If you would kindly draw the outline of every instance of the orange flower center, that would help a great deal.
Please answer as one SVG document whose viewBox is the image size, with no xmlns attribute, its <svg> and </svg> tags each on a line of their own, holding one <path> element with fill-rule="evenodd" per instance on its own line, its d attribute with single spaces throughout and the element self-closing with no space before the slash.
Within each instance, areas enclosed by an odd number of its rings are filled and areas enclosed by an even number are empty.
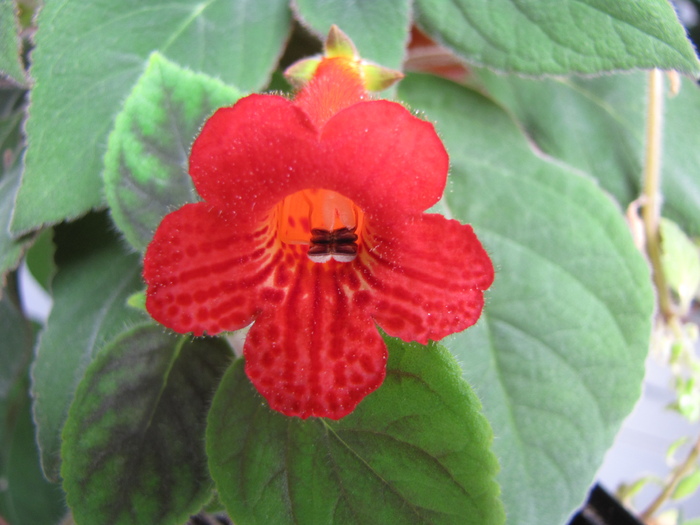
<svg viewBox="0 0 700 525">
<path fill-rule="evenodd" d="M 355 258 L 363 235 L 364 213 L 353 201 L 334 191 L 323 189 L 307 189 L 292 194 L 286 197 L 277 205 L 276 212 L 278 223 L 277 234 L 280 241 L 287 244 L 309 245 L 308 256 L 312 261 L 322 263 L 332 259 L 341 262 L 350 262 Z"/>
</svg>

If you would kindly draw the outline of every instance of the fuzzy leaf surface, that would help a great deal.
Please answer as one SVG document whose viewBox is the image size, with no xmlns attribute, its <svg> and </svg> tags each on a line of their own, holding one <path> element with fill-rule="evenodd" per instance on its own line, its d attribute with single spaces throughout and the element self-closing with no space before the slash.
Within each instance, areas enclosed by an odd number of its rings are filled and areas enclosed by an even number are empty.
<svg viewBox="0 0 700 525">
<path fill-rule="evenodd" d="M 434 121 L 451 155 L 452 173 L 442 206 L 457 219 L 472 224 L 497 268 L 495 283 L 487 294 L 486 307 L 478 325 L 443 341 L 463 366 L 465 379 L 478 391 L 495 434 L 494 449 L 501 462 L 500 481 L 509 524 L 563 523 L 582 502 L 597 470 L 621 423 L 640 395 L 654 303 L 647 265 L 636 249 L 619 209 L 592 181 L 561 164 L 550 163 L 533 151 L 519 129 L 503 110 L 476 92 L 440 79 L 420 76 L 403 81 L 398 94 Z"/>
<path fill-rule="evenodd" d="M 15 11 L 15 0 L 0 0 L 0 76 L 6 76 L 18 85 L 24 85 L 26 81 L 24 70 L 20 56 L 21 50 L 21 40 L 19 37 L 19 32 L 18 23 Z"/>
<path fill-rule="evenodd" d="M 226 374 L 215 397 L 208 420 L 207 449 L 210 467 L 221 500 L 236 523 L 257 524 L 362 524 L 371 523 L 496 524 L 506 522 L 494 477 L 498 467 L 495 457 L 491 452 L 492 434 L 475 395 L 463 380 L 458 366 L 446 350 L 435 343 L 424 347 L 387 338 L 389 350 L 387 377 L 381 388 L 363 400 L 353 413 L 338 421 L 290 418 L 270 410 L 245 376 L 242 359 L 236 362 Z"/>
<path fill-rule="evenodd" d="M 640 195 L 645 138 L 647 76 L 642 73 L 587 78 L 570 78 L 537 81 L 479 71 L 479 79 L 494 98 L 514 113 L 519 123 L 542 151 L 591 175 L 625 207 Z M 662 168 L 663 215 L 672 219 L 691 234 L 700 235 L 700 179 L 697 175 L 697 167 L 700 163 L 700 87 L 684 78 L 680 93 L 675 97 L 665 99 L 665 111 Z"/>
<path fill-rule="evenodd" d="M 146 70 L 125 102 L 124 109 L 117 117 L 114 129 L 110 135 L 105 162 L 105 191 L 113 219 L 132 247 L 142 252 L 151 239 L 156 228 L 165 214 L 185 204 L 196 200 L 196 194 L 187 170 L 190 146 L 205 121 L 217 108 L 233 104 L 242 94 L 212 77 L 185 70 L 155 52 L 150 58 Z"/>
<path fill-rule="evenodd" d="M 213 390 L 230 361 L 230 350 L 221 340 L 188 338 L 164 333 L 162 327 L 149 323 L 123 334 L 100 352 L 88 369 L 72 404 L 63 434 L 62 454 L 64 461 L 61 470 L 68 501 L 77 523 L 110 525 L 181 524 L 198 511 L 210 496 L 211 482 L 207 469 L 203 441 L 207 411 Z"/>
<path fill-rule="evenodd" d="M 259 89 L 266 84 L 280 54 L 289 29 L 290 11 L 286 0 L 243 0 L 234 2 L 225 0 L 155 0 L 147 3 L 137 0 L 84 2 L 76 0 L 60 0 L 47 3 L 40 13 L 31 73 L 36 82 L 31 97 L 31 107 L 26 130 L 30 145 L 12 227 L 15 232 L 23 232 L 68 218 L 74 218 L 93 208 L 103 205 L 101 172 L 105 145 L 115 117 L 139 76 L 143 73 L 149 54 L 159 51 L 183 66 L 212 75 L 246 90 Z"/>
<path fill-rule="evenodd" d="M 411 2 L 404 0 L 384 0 L 380 2 L 348 2 L 341 0 L 294 0 L 293 4 L 302 21 L 312 29 L 323 40 L 334 23 L 352 39 L 362 58 L 392 69 L 400 69 L 402 64 L 408 39 L 411 19 Z"/>
<path fill-rule="evenodd" d="M 534 1 L 512 0 L 416 0 L 416 21 L 431 37 L 451 48 L 470 63 L 505 72 L 514 72 L 536 76 L 651 68 L 674 70 L 693 75 L 700 73 L 700 64 L 670 2 L 663 0 L 634 1 L 630 0 L 542 0 Z"/>
<path fill-rule="evenodd" d="M 32 392 L 38 439 L 45 474 L 49 479 L 57 480 L 60 466 L 60 434 L 75 391 L 87 367 L 99 348 L 135 323 L 145 318 L 145 313 L 126 306 L 128 297 L 142 287 L 139 259 L 136 254 L 127 253 L 113 234 L 109 234 L 110 227 L 106 215 L 89 216 L 75 224 L 56 226 L 57 262 L 58 270 L 52 281 L 53 307 L 46 325 L 41 333 L 32 372 Z"/>
</svg>

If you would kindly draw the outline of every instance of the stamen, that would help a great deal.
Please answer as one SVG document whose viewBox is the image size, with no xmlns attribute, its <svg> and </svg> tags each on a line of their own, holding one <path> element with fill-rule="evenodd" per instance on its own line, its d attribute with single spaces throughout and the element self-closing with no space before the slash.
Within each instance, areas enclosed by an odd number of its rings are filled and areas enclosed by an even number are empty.
<svg viewBox="0 0 700 525">
<path fill-rule="evenodd" d="M 341 228 L 330 231 L 316 228 L 312 229 L 311 245 L 307 253 L 310 259 L 315 262 L 326 262 L 330 259 L 326 257 L 331 257 L 338 262 L 351 262 L 356 256 L 358 251 L 358 247 L 357 243 L 358 237 L 354 232 L 356 228 Z"/>
</svg>

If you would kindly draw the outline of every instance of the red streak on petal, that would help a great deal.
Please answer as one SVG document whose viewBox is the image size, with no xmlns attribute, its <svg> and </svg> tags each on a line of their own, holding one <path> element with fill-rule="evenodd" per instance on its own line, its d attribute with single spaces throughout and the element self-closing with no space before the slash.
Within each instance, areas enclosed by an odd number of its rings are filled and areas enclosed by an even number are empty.
<svg viewBox="0 0 700 525">
<path fill-rule="evenodd" d="M 187 205 L 165 217 L 147 250 L 144 260 L 144 278 L 148 285 L 146 307 L 156 320 L 180 333 L 192 332 L 197 336 L 206 332 L 212 335 L 222 331 L 239 329 L 250 324 L 261 307 L 260 291 L 285 256 L 281 248 L 264 249 L 271 234 L 261 234 L 265 229 L 254 229 L 251 233 L 236 232 L 228 221 L 203 202 Z"/>
<path fill-rule="evenodd" d="M 353 271 L 350 263 L 338 263 L 316 264 L 310 262 L 297 265 L 293 283 L 280 306 L 263 311 L 252 327 L 245 344 L 246 370 L 253 383 L 274 409 L 291 416 L 340 418 L 351 412 L 360 400 L 379 386 L 385 377 L 386 348 L 368 313 L 354 304 L 351 297 L 353 292 L 343 285 L 343 273 Z M 277 327 L 278 331 L 270 331 L 271 326 Z"/>
<path fill-rule="evenodd" d="M 471 227 L 435 214 L 423 214 L 405 230 L 397 231 L 395 240 L 374 238 L 376 249 L 368 251 L 364 261 L 363 277 L 370 287 L 375 304 L 374 318 L 387 333 L 407 341 L 414 340 L 424 344 L 431 340 L 439 340 L 448 335 L 466 329 L 478 320 L 484 305 L 483 293 L 492 283 L 494 276 L 493 265 Z"/>
</svg>

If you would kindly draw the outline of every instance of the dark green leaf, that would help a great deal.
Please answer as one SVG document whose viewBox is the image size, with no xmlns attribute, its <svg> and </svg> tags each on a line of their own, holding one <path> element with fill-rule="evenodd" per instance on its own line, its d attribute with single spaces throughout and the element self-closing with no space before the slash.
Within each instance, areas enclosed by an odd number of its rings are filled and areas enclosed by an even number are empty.
<svg viewBox="0 0 700 525">
<path fill-rule="evenodd" d="M 91 216 L 77 223 L 56 228 L 57 259 L 58 271 L 52 282 L 54 304 L 46 325 L 41 334 L 32 373 L 33 379 L 32 391 L 43 467 L 48 479 L 57 479 L 59 468 L 60 433 L 76 388 L 86 368 L 99 348 L 134 323 L 145 318 L 143 312 L 128 307 L 126 303 L 129 296 L 142 287 L 138 255 L 126 253 L 114 236 L 108 234 L 108 218 Z"/>
<path fill-rule="evenodd" d="M 33 277 L 44 290 L 49 291 L 51 280 L 56 272 L 56 267 L 54 259 L 53 229 L 47 228 L 38 235 L 31 247 L 27 252 L 25 260 L 28 268 Z"/>
<path fill-rule="evenodd" d="M 447 45 L 471 63 L 502 71 L 515 72 L 531 75 L 579 73 L 592 73 L 625 69 L 658 68 L 698 75 L 700 65 L 670 2 L 666 0 L 544 0 L 524 2 L 519 0 L 493 0 L 486 3 L 481 0 L 416 0 L 417 22 L 435 39 Z"/>
<path fill-rule="evenodd" d="M 643 74 L 618 75 L 587 79 L 577 78 L 536 81 L 513 77 L 494 75 L 482 70 L 479 77 L 491 94 L 514 113 L 520 124 L 544 152 L 596 177 L 602 186 L 616 197 L 623 207 L 641 194 L 641 177 L 645 140 L 647 76 Z M 692 233 L 700 234 L 700 179 L 697 175 L 697 167 L 700 163 L 700 88 L 686 79 L 678 96 L 667 100 L 662 167 L 662 189 L 664 196 L 664 214 Z"/>
<path fill-rule="evenodd" d="M 18 267 L 21 257 L 33 239 L 33 235 L 26 235 L 16 239 L 10 234 L 9 227 L 15 200 L 21 177 L 21 160 L 17 158 L 10 169 L 4 173 L 0 169 L 0 287 L 4 285 L 6 274 Z"/>
<path fill-rule="evenodd" d="M 16 196 L 19 187 L 22 170 L 22 139 L 20 130 L 23 114 L 24 91 L 20 89 L 5 89 L 0 91 L 0 287 L 4 285 L 6 273 L 17 268 L 21 257 L 33 238 L 29 235 L 18 239 L 10 235 L 10 224 Z"/>
<path fill-rule="evenodd" d="M 123 101 L 144 69 L 148 56 L 156 49 L 184 66 L 216 76 L 243 89 L 254 90 L 265 85 L 281 51 L 288 31 L 290 16 L 287 0 L 243 0 L 234 2 L 226 0 L 154 0 L 145 4 L 142 0 L 98 1 L 61 0 L 47 3 L 39 15 L 35 50 L 32 55 L 32 76 L 35 80 L 27 129 L 30 144 L 26 159 L 26 165 L 12 227 L 15 232 L 23 232 L 45 224 L 79 216 L 94 207 L 102 205 L 101 162 L 108 133 Z"/>
<path fill-rule="evenodd" d="M 30 325 L 24 318 L 20 310 L 4 289 L 0 297 L 0 342 L 0 364 L 0 399 L 6 398 L 13 386 L 18 381 L 30 359 L 33 339 Z"/>
<path fill-rule="evenodd" d="M 407 0 L 384 0 L 380 2 L 349 2 L 341 0 L 294 0 L 293 3 L 299 16 L 321 39 L 325 39 L 331 25 L 335 24 L 354 41 L 362 58 L 373 61 L 381 66 L 397 69 L 401 68 L 408 39 L 411 20 L 411 3 Z"/>
<path fill-rule="evenodd" d="M 21 129 L 21 124 L 24 114 L 24 105 L 26 90 L 19 88 L 0 89 L 0 150 L 3 154 L 1 166 L 6 169 L 19 154 L 23 144 Z M 6 153 L 8 149 L 11 153 Z"/>
<path fill-rule="evenodd" d="M 421 346 L 388 339 L 389 357 L 387 378 L 381 388 L 364 400 L 352 414 L 339 421 L 290 418 L 270 410 L 245 376 L 242 360 L 237 361 L 225 376 L 214 400 L 208 421 L 207 446 L 210 468 L 222 500 L 235 522 L 243 524 L 300 524 L 434 523 L 477 523 L 481 525 L 503 523 L 505 519 L 494 479 L 498 464 L 490 451 L 492 435 L 477 398 L 461 378 L 459 368 L 449 353 L 437 345 Z"/>
<path fill-rule="evenodd" d="M 29 383 L 25 367 L 21 380 L 16 383 L 12 393 L 5 399 L 0 398 L 0 480 L 0 517 L 4 518 L 12 525 L 56 524 L 66 510 L 60 486 L 47 482 L 42 473 L 35 437 L 31 409 L 31 401 L 28 395 Z"/>
<path fill-rule="evenodd" d="M 628 414 L 640 394 L 654 302 L 647 265 L 635 248 L 619 209 L 587 178 L 539 156 L 504 111 L 485 98 L 465 88 L 431 77 L 413 77 L 401 84 L 400 95 L 434 121 L 451 155 L 452 177 L 445 199 L 446 209 L 462 221 L 472 223 L 497 267 L 496 280 L 488 295 L 485 312 L 477 326 L 444 341 L 463 365 L 465 377 L 479 393 L 496 436 L 494 449 L 502 464 L 500 479 L 507 514 L 518 524 L 560 524 L 581 502 L 624 417 Z"/>
<path fill-rule="evenodd" d="M 105 162 L 105 188 L 107 200 L 111 208 L 113 219 L 131 245 L 142 252 L 151 239 L 156 228 L 165 214 L 197 198 L 187 168 L 190 146 L 205 120 L 219 107 L 233 104 L 242 94 L 213 78 L 183 69 L 156 53 L 151 56 L 146 70 L 127 99 L 123 110 L 117 117 L 115 127 L 110 136 Z"/>
<path fill-rule="evenodd" d="M 159 325 L 147 324 L 124 334 L 100 352 L 88 369 L 79 387 L 63 432 L 63 465 L 61 470 L 68 501 L 77 523 L 108 525 L 169 524 L 178 525 L 185 522 L 188 516 L 197 512 L 210 496 L 211 482 L 206 466 L 204 439 L 206 416 L 212 393 L 231 358 L 230 349 L 217 339 L 189 339 L 166 334 Z"/>
<path fill-rule="evenodd" d="M 63 512 L 62 494 L 59 487 L 50 484 L 43 478 L 34 433 L 31 410 L 31 402 L 28 395 L 29 382 L 27 369 L 32 352 L 33 338 L 29 324 L 10 298 L 12 294 L 5 292 L 0 300 L 0 401 L 0 516 L 13 525 L 28 525 L 56 523 Z"/>
<path fill-rule="evenodd" d="M 26 80 L 25 74 L 20 55 L 21 51 L 21 42 L 15 9 L 15 0 L 0 0 L 0 76 L 5 75 L 19 85 L 25 84 Z"/>
</svg>

